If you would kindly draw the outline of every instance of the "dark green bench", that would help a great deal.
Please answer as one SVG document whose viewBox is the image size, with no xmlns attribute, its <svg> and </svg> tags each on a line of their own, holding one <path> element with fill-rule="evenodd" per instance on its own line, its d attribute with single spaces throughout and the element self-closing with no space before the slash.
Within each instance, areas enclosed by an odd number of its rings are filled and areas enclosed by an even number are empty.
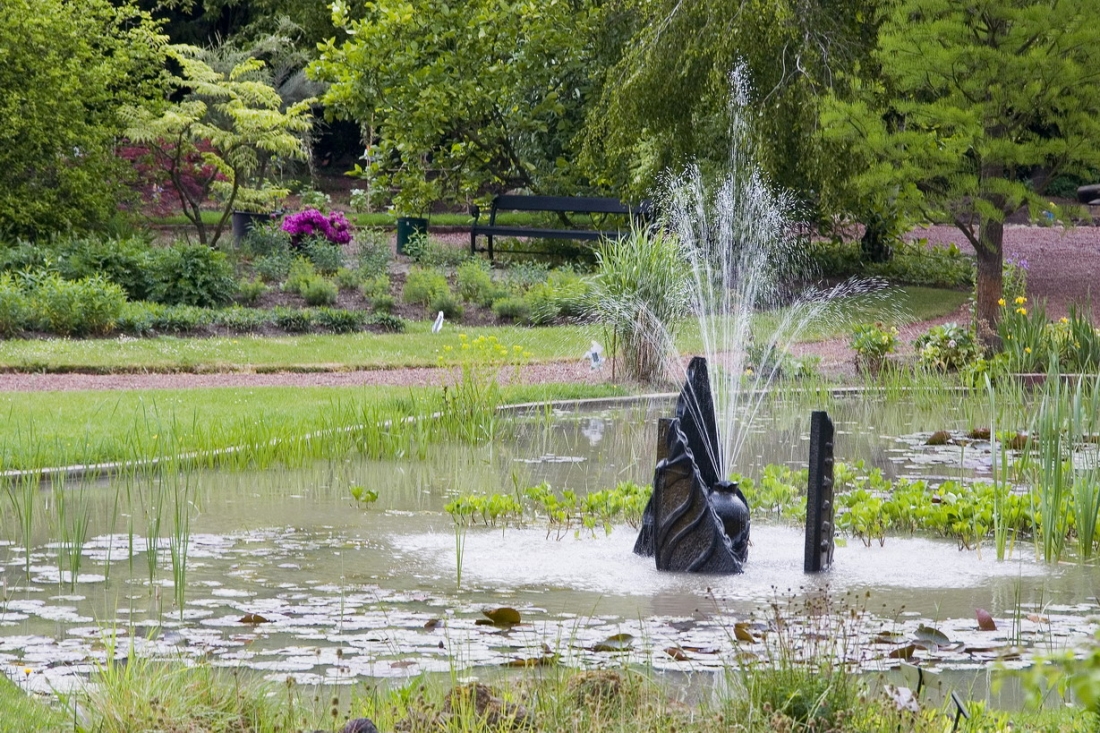
<svg viewBox="0 0 1100 733">
<path fill-rule="evenodd" d="M 487 224 L 480 223 L 480 209 L 476 206 L 470 206 L 470 213 L 474 220 L 471 230 L 471 254 L 487 251 L 490 261 L 494 259 L 494 237 L 511 237 L 576 240 L 618 239 L 628 235 L 633 224 L 649 221 L 652 214 L 650 203 L 645 202 L 633 207 L 613 198 L 541 196 L 531 195 L 498 195 L 493 200 Z M 567 214 L 585 214 L 591 216 L 620 216 L 624 226 L 614 229 L 543 228 L 533 226 L 503 225 L 495 223 L 499 211 L 544 212 L 558 214 L 567 222 Z M 537 250 L 517 250 L 509 249 L 509 253 L 542 254 Z M 484 236 L 487 243 L 485 247 L 478 247 L 478 236 Z"/>
</svg>

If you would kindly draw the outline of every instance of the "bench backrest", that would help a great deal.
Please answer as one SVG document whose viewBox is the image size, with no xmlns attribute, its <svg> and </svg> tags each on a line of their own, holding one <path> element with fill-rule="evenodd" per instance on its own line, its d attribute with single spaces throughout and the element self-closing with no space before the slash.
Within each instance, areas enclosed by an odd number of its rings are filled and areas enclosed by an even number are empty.
<svg viewBox="0 0 1100 733">
<path fill-rule="evenodd" d="M 492 207 L 494 213 L 499 210 L 518 211 L 542 211 L 572 213 L 622 214 L 627 215 L 632 213 L 632 209 L 617 199 L 611 198 L 597 198 L 550 196 L 506 195 L 499 195 L 494 198 Z"/>
</svg>

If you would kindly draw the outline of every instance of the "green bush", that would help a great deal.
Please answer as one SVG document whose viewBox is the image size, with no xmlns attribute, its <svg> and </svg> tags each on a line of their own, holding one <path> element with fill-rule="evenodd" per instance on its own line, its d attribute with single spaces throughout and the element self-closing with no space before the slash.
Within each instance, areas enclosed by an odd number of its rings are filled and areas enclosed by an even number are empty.
<svg viewBox="0 0 1100 733">
<path fill-rule="evenodd" d="M 56 269 L 56 256 L 52 248 L 20 240 L 10 245 L 0 248 L 0 271 L 6 272 L 25 271 L 47 271 Z"/>
<path fill-rule="evenodd" d="M 406 323 L 404 319 L 389 313 L 376 313 L 371 316 L 368 323 L 385 331 L 398 333 L 406 331 Z"/>
<path fill-rule="evenodd" d="M 244 308 L 237 306 L 218 310 L 213 312 L 212 317 L 214 325 L 223 327 L 236 332 L 245 333 L 257 331 L 270 323 L 270 315 L 267 311 L 250 308 Z"/>
<path fill-rule="evenodd" d="M 484 307 L 491 305 L 494 299 L 499 293 L 499 289 L 493 281 L 488 261 L 471 258 L 463 262 L 457 269 L 456 281 L 459 294 L 462 300 Z"/>
<path fill-rule="evenodd" d="M 359 287 L 361 280 L 361 273 L 357 270 L 343 267 L 336 271 L 334 278 L 338 288 L 343 291 L 347 291 L 354 290 Z"/>
<path fill-rule="evenodd" d="M 122 287 L 102 277 L 97 276 L 82 279 L 77 283 L 80 288 L 82 318 L 79 334 L 106 335 L 116 328 L 117 321 L 127 300 Z"/>
<path fill-rule="evenodd" d="M 253 226 L 241 241 L 241 250 L 257 257 L 288 256 L 290 251 L 290 237 L 288 233 L 282 230 L 280 222 L 275 221 L 259 226 Z"/>
<path fill-rule="evenodd" d="M 152 318 L 152 329 L 157 332 L 166 333 L 187 333 L 196 331 L 212 324 L 214 311 L 202 307 L 187 305 L 172 305 L 150 311 Z"/>
<path fill-rule="evenodd" d="M 461 318 L 464 312 L 464 308 L 450 289 L 444 291 L 434 293 L 428 305 L 429 314 L 433 315 L 439 312 L 444 313 L 445 317 L 449 319 L 456 320 Z"/>
<path fill-rule="evenodd" d="M 33 321 L 39 328 L 61 336 L 93 334 L 102 335 L 113 330 L 126 300 L 121 287 L 100 277 L 86 278 L 76 282 L 65 280 L 56 273 L 46 273 L 35 277 L 30 296 Z"/>
<path fill-rule="evenodd" d="M 407 240 L 403 248 L 403 254 L 415 262 L 422 262 L 429 250 L 429 241 L 426 234 L 419 232 L 414 232 Z"/>
<path fill-rule="evenodd" d="M 21 285 L 11 273 L 5 272 L 0 274 L 0 336 L 9 338 L 27 327 L 31 314 L 31 306 L 27 295 Z"/>
<path fill-rule="evenodd" d="M 586 279 L 569 269 L 551 271 L 546 281 L 532 286 L 525 296 L 530 307 L 529 322 L 535 325 L 548 324 L 559 318 L 577 318 L 587 313 L 590 309 L 590 286 Z"/>
<path fill-rule="evenodd" d="M 812 242 L 808 247 L 807 277 L 842 278 L 856 276 L 881 277 L 893 283 L 949 288 L 970 286 L 974 280 L 973 258 L 962 253 L 956 245 L 942 246 L 929 246 L 926 239 L 911 242 L 897 242 L 891 246 L 893 254 L 886 262 L 864 261 L 859 242 L 828 241 Z"/>
<path fill-rule="evenodd" d="M 414 268 L 408 274 L 402 296 L 405 302 L 414 304 L 427 305 L 438 296 L 451 293 L 446 277 L 443 273 L 433 270 Z"/>
<path fill-rule="evenodd" d="M 933 327 L 913 341 L 918 354 L 918 361 L 921 366 L 942 371 L 957 371 L 964 368 L 982 354 L 972 331 L 953 322 Z"/>
<path fill-rule="evenodd" d="M 326 330 L 338 333 L 348 333 L 360 330 L 366 323 L 366 314 L 360 311 L 355 311 L 322 307 L 315 310 L 315 319 L 318 326 Z"/>
<path fill-rule="evenodd" d="M 859 324 L 853 328 L 850 346 L 856 353 L 856 365 L 862 371 L 877 373 L 883 369 L 887 362 L 887 356 L 896 350 L 898 333 L 896 327 L 887 327 L 880 323 L 873 324 Z"/>
<path fill-rule="evenodd" d="M 527 323 L 530 316 L 530 305 L 524 297 L 520 296 L 507 296 L 493 302 L 492 309 L 495 315 L 499 318 L 510 320 L 519 323 Z"/>
<path fill-rule="evenodd" d="M 376 231 L 360 231 L 357 235 L 357 257 L 359 270 L 364 273 L 387 273 L 393 256 L 389 243 L 388 234 Z"/>
<path fill-rule="evenodd" d="M 395 299 L 389 294 L 375 296 L 371 301 L 371 306 L 374 312 L 380 314 L 389 314 L 394 310 L 396 303 Z"/>
<path fill-rule="evenodd" d="M 58 272 L 66 279 L 76 281 L 87 277 L 100 276 L 122 287 L 128 299 L 134 301 L 147 299 L 153 287 L 150 263 L 155 254 L 147 241 L 138 236 L 124 239 L 101 238 L 73 239 L 64 244 L 58 260 Z"/>
<path fill-rule="evenodd" d="M 258 257 L 253 263 L 253 270 L 260 279 L 267 283 L 277 283 L 283 281 L 289 273 L 293 259 L 289 252 Z"/>
<path fill-rule="evenodd" d="M 283 292 L 301 293 L 302 287 L 307 283 L 317 277 L 317 273 L 315 267 L 311 261 L 303 257 L 299 256 L 294 258 L 290 265 L 286 278 L 282 285 Z"/>
<path fill-rule="evenodd" d="M 155 317 L 154 311 L 163 311 L 167 306 L 141 301 L 139 302 L 129 302 L 124 305 L 117 322 L 117 328 L 122 333 L 135 336 L 144 336 L 153 331 Z"/>
<path fill-rule="evenodd" d="M 365 299 L 372 300 L 382 296 L 389 296 L 391 285 L 388 274 L 380 274 L 374 276 L 368 277 L 363 280 L 360 285 L 360 291 Z"/>
<path fill-rule="evenodd" d="M 332 243 L 322 237 L 311 237 L 304 242 L 301 249 L 309 260 L 313 263 L 317 271 L 327 276 L 335 273 L 344 266 L 343 252 L 340 246 Z"/>
<path fill-rule="evenodd" d="M 232 266 L 224 253 L 200 244 L 184 244 L 161 250 L 152 258 L 153 284 L 151 291 L 151 300 L 165 304 L 213 307 L 229 303 L 235 295 L 237 285 Z"/>
<path fill-rule="evenodd" d="M 298 290 L 308 305 L 315 306 L 331 305 L 336 302 L 338 295 L 338 288 L 334 283 L 321 276 L 317 275 L 302 282 Z"/>
<path fill-rule="evenodd" d="M 262 280 L 258 279 L 241 280 L 238 286 L 238 298 L 240 302 L 251 304 L 255 304 L 269 289 Z"/>
<path fill-rule="evenodd" d="M 308 332 L 313 326 L 315 321 L 313 312 L 308 309 L 299 309 L 283 307 L 276 307 L 271 311 L 272 321 L 275 326 L 289 332 Z"/>
</svg>

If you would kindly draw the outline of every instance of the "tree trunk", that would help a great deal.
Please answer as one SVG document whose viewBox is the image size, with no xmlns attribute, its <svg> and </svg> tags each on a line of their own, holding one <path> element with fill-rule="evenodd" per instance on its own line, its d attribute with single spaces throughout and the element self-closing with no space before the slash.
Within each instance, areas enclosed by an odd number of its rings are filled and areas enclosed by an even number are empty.
<svg viewBox="0 0 1100 733">
<path fill-rule="evenodd" d="M 1003 291 L 1003 222 L 986 219 L 981 224 L 979 242 L 976 248 L 977 273 L 976 288 L 976 330 L 978 338 L 988 349 L 997 350 L 1001 346 L 997 328 L 1001 313 L 1000 301 Z"/>
</svg>

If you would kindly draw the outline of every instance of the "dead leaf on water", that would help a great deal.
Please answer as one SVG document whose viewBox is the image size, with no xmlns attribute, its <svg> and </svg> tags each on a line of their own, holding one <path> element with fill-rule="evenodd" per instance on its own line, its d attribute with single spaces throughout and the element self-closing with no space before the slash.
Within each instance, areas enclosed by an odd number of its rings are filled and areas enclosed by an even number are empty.
<svg viewBox="0 0 1100 733">
<path fill-rule="evenodd" d="M 912 658 L 919 647 L 914 644 L 911 644 L 895 649 L 888 654 L 888 657 L 896 659 L 903 659 L 907 660 Z"/>
<path fill-rule="evenodd" d="M 975 611 L 979 630 L 986 631 L 996 631 L 997 627 L 993 618 L 989 612 L 978 607 Z"/>
<path fill-rule="evenodd" d="M 477 620 L 475 624 L 482 625 L 491 625 L 503 627 L 508 627 L 519 624 L 521 621 L 520 613 L 515 609 L 510 607 L 501 607 L 495 609 L 482 611 L 489 621 L 482 619 Z"/>
<path fill-rule="evenodd" d="M 423 628 L 431 630 L 437 628 L 442 624 L 442 620 L 438 618 L 433 618 L 426 622 Z"/>
<path fill-rule="evenodd" d="M 740 622 L 735 624 L 734 629 L 734 636 L 738 641 L 755 642 L 755 639 L 749 630 L 749 625 L 746 623 Z"/>
<path fill-rule="evenodd" d="M 418 663 L 412 660 L 405 660 L 401 661 L 390 662 L 390 668 L 401 669 L 410 667 Z"/>
<path fill-rule="evenodd" d="M 270 623 L 270 620 L 258 614 L 252 613 L 248 613 L 239 619 L 240 623 L 253 625 L 257 624 Z"/>
<path fill-rule="evenodd" d="M 538 657 L 526 658 L 516 658 L 503 663 L 501 666 L 512 668 L 523 668 L 552 666 L 557 665 L 558 657 L 555 653 Z"/>
<path fill-rule="evenodd" d="M 677 661 L 687 661 L 689 658 L 685 651 L 681 647 L 669 647 L 664 650 L 668 656 Z"/>
<path fill-rule="evenodd" d="M 609 637 L 602 642 L 598 643 L 592 647 L 592 651 L 601 652 L 616 652 L 627 651 L 631 649 L 634 637 L 630 634 L 626 633 L 621 633 Z"/>
</svg>

